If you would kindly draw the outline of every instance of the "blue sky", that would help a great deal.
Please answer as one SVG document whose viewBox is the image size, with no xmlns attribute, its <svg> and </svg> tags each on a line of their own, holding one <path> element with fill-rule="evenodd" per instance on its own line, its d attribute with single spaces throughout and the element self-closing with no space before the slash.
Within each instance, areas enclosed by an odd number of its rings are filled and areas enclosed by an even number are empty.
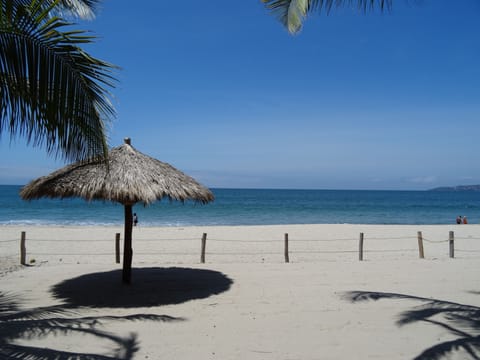
<svg viewBox="0 0 480 360">
<path fill-rule="evenodd" d="M 101 38 L 87 49 L 94 55 L 120 66 L 118 87 L 112 91 L 118 116 L 110 126 L 109 144 L 118 147 L 128 135 L 138 150 L 171 164 L 211 187 L 422 190 L 438 186 L 480 183 L 480 1 L 425 0 L 418 6 L 395 0 L 392 12 L 363 14 L 348 8 L 310 16 L 300 34 L 292 37 L 263 7 L 260 0 L 224 1 L 220 0 L 148 1 L 136 8 L 127 0 L 105 0 L 96 20 L 77 26 L 92 31 Z M 21 184 L 63 166 L 64 162 L 48 157 L 43 149 L 26 146 L 24 138 L 11 139 L 4 134 L 0 140 L 0 184 Z"/>
</svg>

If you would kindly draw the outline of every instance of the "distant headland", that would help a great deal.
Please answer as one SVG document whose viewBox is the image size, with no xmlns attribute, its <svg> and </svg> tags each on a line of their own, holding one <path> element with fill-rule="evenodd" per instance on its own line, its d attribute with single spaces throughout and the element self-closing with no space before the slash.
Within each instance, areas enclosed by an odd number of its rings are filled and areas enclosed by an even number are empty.
<svg viewBox="0 0 480 360">
<path fill-rule="evenodd" d="M 428 190 L 430 191 L 476 191 L 480 191 L 480 185 L 457 185 L 459 186 L 447 187 L 439 187 Z"/>
</svg>

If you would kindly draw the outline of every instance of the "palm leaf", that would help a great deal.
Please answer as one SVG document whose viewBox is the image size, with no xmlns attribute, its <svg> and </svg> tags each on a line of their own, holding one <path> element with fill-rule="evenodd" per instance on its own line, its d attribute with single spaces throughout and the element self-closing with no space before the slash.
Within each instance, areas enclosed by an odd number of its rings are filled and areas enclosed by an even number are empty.
<svg viewBox="0 0 480 360">
<path fill-rule="evenodd" d="M 32 347 L 13 344 L 4 344 L 0 349 L 0 358 L 3 359 L 48 360 L 54 359 L 57 360 L 111 360 L 118 359 L 118 357 L 112 357 L 103 355 L 78 353 L 63 351 L 47 348 Z"/>
<path fill-rule="evenodd" d="M 480 351 L 480 337 L 476 336 L 474 337 L 469 337 L 456 339 L 451 341 L 447 341 L 433 346 L 425 350 L 419 355 L 414 358 L 414 360 L 434 360 L 447 359 L 449 355 L 462 350 L 469 354 L 471 359 L 479 359 Z"/>
<path fill-rule="evenodd" d="M 136 335 L 132 333 L 125 337 L 100 329 L 105 321 L 158 321 L 164 322 L 183 321 L 184 319 L 166 315 L 148 314 L 132 314 L 124 316 L 108 316 L 64 317 L 68 315 L 77 315 L 78 309 L 66 308 L 60 305 L 21 310 L 19 302 L 20 296 L 0 291 L 0 359 L 14 358 L 18 359 L 41 360 L 53 359 L 62 360 L 99 360 L 132 359 L 139 348 L 139 342 Z M 26 346 L 14 343 L 16 339 L 39 339 L 46 336 L 68 336 L 72 334 L 90 335 L 102 340 L 113 342 L 112 356 L 104 355 L 63 351 L 44 347 Z"/>
<path fill-rule="evenodd" d="M 108 151 L 105 130 L 106 125 L 114 117 L 115 112 L 110 100 L 111 96 L 107 89 L 113 87 L 115 83 L 113 73 L 118 67 L 101 60 L 96 59 L 81 49 L 80 45 L 92 42 L 96 39 L 82 31 L 68 31 L 63 29 L 71 24 L 57 17 L 51 15 L 57 4 L 46 7 L 44 1 L 32 0 L 27 7 L 22 0 L 12 1 L 1 0 L 0 20 L 0 134 L 7 132 L 13 137 L 19 136 L 24 137 L 35 146 L 45 146 L 48 153 L 59 155 L 69 160 L 85 159 L 99 154 L 106 155 Z"/>
<path fill-rule="evenodd" d="M 293 34 L 297 33 L 301 30 L 302 24 L 307 15 L 315 10 L 320 11 L 325 11 L 329 13 L 333 7 L 353 6 L 355 3 L 357 8 L 365 12 L 378 8 L 383 11 L 386 8 L 390 9 L 392 5 L 392 0 L 262 0 L 266 8 L 270 10 L 280 21 L 285 26 L 289 32 Z"/>
<path fill-rule="evenodd" d="M 38 5 L 45 9 L 50 9 L 54 15 L 57 15 L 63 17 L 78 17 L 82 19 L 92 19 L 95 17 L 95 13 L 101 1 L 99 0 L 44 0 Z M 31 2 L 31 0 L 11 0 L 19 6 L 28 6 Z"/>
<path fill-rule="evenodd" d="M 421 306 L 417 306 L 412 310 L 406 311 L 401 313 L 397 322 L 399 326 L 422 321 L 440 327 L 456 337 L 454 340 L 442 342 L 428 348 L 415 358 L 415 360 L 432 360 L 448 358 L 448 355 L 462 351 L 469 355 L 469 358 L 476 359 L 480 359 L 480 337 L 479 332 L 480 326 L 480 308 L 476 306 L 463 304 L 435 299 L 402 294 L 394 293 L 359 291 L 351 291 L 343 294 L 344 298 L 352 302 L 371 301 L 375 301 L 383 299 L 405 299 L 425 302 Z"/>
</svg>

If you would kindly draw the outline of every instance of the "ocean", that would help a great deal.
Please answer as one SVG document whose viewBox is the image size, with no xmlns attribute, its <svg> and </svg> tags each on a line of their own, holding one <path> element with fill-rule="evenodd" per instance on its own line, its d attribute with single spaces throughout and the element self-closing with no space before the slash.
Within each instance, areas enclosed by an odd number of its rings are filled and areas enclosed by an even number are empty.
<svg viewBox="0 0 480 360">
<path fill-rule="evenodd" d="M 216 199 L 213 203 L 203 205 L 190 202 L 181 203 L 164 200 L 146 207 L 141 204 L 135 205 L 133 211 L 137 213 L 140 226 L 171 226 L 234 225 L 314 224 L 453 224 L 458 215 L 466 216 L 470 223 L 480 223 L 480 192 L 389 191 L 343 190 L 291 190 L 269 189 L 212 189 Z M 21 186 L 0 185 L 0 225 L 122 225 L 124 220 L 123 205 L 99 201 L 87 202 L 81 199 L 47 199 L 24 201 L 18 196 Z"/>
</svg>

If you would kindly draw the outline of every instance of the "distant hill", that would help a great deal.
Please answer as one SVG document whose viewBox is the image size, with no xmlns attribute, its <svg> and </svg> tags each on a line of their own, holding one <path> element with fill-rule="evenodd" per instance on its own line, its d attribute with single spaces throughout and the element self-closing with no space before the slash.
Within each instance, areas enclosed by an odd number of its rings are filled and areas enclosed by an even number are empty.
<svg viewBox="0 0 480 360">
<path fill-rule="evenodd" d="M 430 191 L 480 191 L 480 185 L 457 185 L 459 186 L 447 187 L 439 187 L 428 190 Z"/>
</svg>

